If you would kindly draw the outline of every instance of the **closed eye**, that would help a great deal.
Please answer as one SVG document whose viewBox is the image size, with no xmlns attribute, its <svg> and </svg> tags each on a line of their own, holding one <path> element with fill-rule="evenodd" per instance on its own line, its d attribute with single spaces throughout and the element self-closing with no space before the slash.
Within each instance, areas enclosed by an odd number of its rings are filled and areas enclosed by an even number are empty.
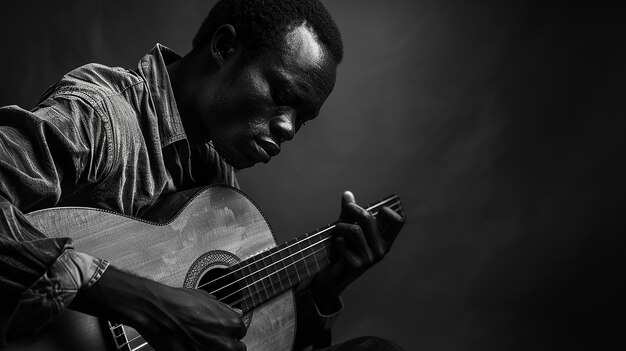
<svg viewBox="0 0 626 351">
<path fill-rule="evenodd" d="M 275 105 L 280 106 L 287 106 L 293 103 L 295 99 L 287 92 L 283 89 L 276 89 L 272 88 L 271 91 L 271 96 L 273 101 Z"/>
</svg>

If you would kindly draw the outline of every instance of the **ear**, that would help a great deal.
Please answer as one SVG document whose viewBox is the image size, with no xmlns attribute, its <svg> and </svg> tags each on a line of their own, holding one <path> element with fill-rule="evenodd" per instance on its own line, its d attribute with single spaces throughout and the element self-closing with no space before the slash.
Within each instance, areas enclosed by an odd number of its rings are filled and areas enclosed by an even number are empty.
<svg viewBox="0 0 626 351">
<path fill-rule="evenodd" d="M 224 24 L 217 28 L 212 38 L 210 46 L 211 50 L 211 55 L 214 61 L 219 65 L 223 65 L 226 60 L 232 55 L 235 50 L 237 43 L 237 39 L 236 32 L 233 26 L 229 24 Z"/>
</svg>

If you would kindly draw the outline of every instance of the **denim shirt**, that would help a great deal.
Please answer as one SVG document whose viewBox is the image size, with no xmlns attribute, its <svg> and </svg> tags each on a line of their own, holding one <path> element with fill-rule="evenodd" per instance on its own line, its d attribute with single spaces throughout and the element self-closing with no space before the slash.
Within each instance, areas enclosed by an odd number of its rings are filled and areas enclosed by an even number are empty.
<svg viewBox="0 0 626 351">
<path fill-rule="evenodd" d="M 217 183 L 238 187 L 234 171 L 217 153 L 210 142 L 194 149 L 188 143 L 165 66 L 181 57 L 158 43 L 139 63 L 136 70 L 109 67 L 97 64 L 89 64 L 68 73 L 44 94 L 37 107 L 30 112 L 14 105 L 0 109 L 0 345 L 34 333 L 42 328 L 69 305 L 78 292 L 93 285 L 106 270 L 109 262 L 73 250 L 71 238 L 49 238 L 31 225 L 23 214 L 48 207 L 75 206 L 99 208 L 138 217 L 154 203 L 159 196 L 185 189 Z M 306 289 L 297 292 L 298 332 L 296 347 L 300 349 L 328 345 L 330 341 L 330 328 L 343 307 L 341 300 L 338 311 L 330 315 L 322 315 Z"/>
</svg>

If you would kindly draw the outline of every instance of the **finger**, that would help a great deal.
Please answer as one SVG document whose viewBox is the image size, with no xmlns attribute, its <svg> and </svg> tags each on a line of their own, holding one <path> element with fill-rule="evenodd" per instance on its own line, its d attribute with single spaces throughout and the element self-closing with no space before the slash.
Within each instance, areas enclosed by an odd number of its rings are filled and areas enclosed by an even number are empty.
<svg viewBox="0 0 626 351">
<path fill-rule="evenodd" d="M 345 202 L 340 219 L 349 222 L 354 222 L 360 225 L 362 229 L 368 246 L 375 259 L 379 260 L 383 258 L 387 251 L 387 246 L 381 236 L 377 219 L 372 213 L 366 210 L 354 202 Z"/>
<path fill-rule="evenodd" d="M 368 244 L 362 229 L 358 224 L 338 223 L 336 227 L 336 235 L 344 238 L 347 245 L 345 250 L 355 255 L 360 258 L 356 264 L 359 267 L 363 260 L 369 264 L 374 263 L 374 256 L 368 245 Z"/>
<path fill-rule="evenodd" d="M 240 318 L 243 317 L 243 311 L 241 309 L 234 307 L 233 307 L 229 305 L 226 305 L 230 307 L 230 309 L 234 311 Z"/>
<path fill-rule="evenodd" d="M 245 351 L 247 348 L 245 344 L 239 340 L 229 340 L 229 342 L 227 344 L 227 350 L 240 351 Z"/>
<path fill-rule="evenodd" d="M 224 326 L 228 334 L 238 339 L 242 339 L 247 333 L 247 329 L 245 324 L 242 318 L 244 313 L 239 308 L 233 307 L 227 304 L 222 304 L 231 312 L 228 317 L 223 319 Z"/>
<path fill-rule="evenodd" d="M 239 346 L 238 351 L 246 351 L 247 349 L 247 347 L 243 342 L 239 341 Z"/>
<path fill-rule="evenodd" d="M 375 259 L 378 260 L 382 259 L 386 253 L 386 245 L 381 235 L 376 217 L 371 212 L 359 207 L 356 217 L 356 221 L 362 229 L 369 248 L 373 254 Z"/>
<path fill-rule="evenodd" d="M 247 328 L 242 318 L 243 318 L 243 312 L 241 309 L 227 305 L 230 309 L 236 313 L 238 318 L 237 321 L 233 321 L 236 325 L 233 330 L 232 335 L 236 337 L 239 341 L 240 340 L 247 334 Z"/>
<path fill-rule="evenodd" d="M 350 191 L 344 191 L 342 195 L 342 205 L 349 203 L 356 203 L 354 194 Z"/>
<path fill-rule="evenodd" d="M 243 314 L 239 316 L 239 321 L 238 319 L 239 324 L 235 331 L 234 330 L 233 336 L 239 340 L 243 339 L 246 335 L 248 330 L 246 325 L 242 318 Z"/>
<path fill-rule="evenodd" d="M 337 248 L 339 252 L 339 257 L 345 261 L 350 267 L 356 268 L 360 268 L 361 263 L 357 256 L 355 255 L 347 248 L 346 239 L 342 237 L 337 237 L 336 242 Z"/>
<path fill-rule="evenodd" d="M 340 217 L 340 221 L 348 222 L 353 223 L 357 222 L 358 218 L 363 216 L 367 211 L 355 202 L 354 196 L 350 191 L 346 191 L 342 197 L 342 204 Z"/>
<path fill-rule="evenodd" d="M 353 193 L 349 191 L 344 191 L 341 198 L 341 205 L 340 220 L 349 220 L 349 214 L 346 212 L 348 209 L 349 204 L 355 204 L 355 198 Z"/>
<path fill-rule="evenodd" d="M 405 222 L 405 218 L 396 212 L 385 206 L 383 206 L 379 212 L 380 222 L 382 225 L 382 231 L 381 235 L 389 247 L 392 245 L 403 226 Z"/>
</svg>

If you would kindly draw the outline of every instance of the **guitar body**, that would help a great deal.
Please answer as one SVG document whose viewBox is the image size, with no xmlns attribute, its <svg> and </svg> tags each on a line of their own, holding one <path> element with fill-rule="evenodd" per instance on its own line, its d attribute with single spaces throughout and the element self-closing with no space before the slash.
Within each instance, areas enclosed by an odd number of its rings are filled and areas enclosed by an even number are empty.
<svg viewBox="0 0 626 351">
<path fill-rule="evenodd" d="M 51 237 L 72 237 L 76 250 L 108 261 L 120 269 L 175 287 L 198 287 L 200 280 L 205 273 L 216 267 L 226 267 L 240 259 L 245 259 L 275 246 L 275 241 L 271 230 L 258 208 L 242 193 L 228 186 L 212 186 L 165 202 L 158 212 L 167 215 L 170 219 L 164 223 L 151 222 L 100 210 L 84 208 L 52 208 L 31 213 L 27 215 L 35 226 Z M 67 309 L 36 337 L 9 345 L 4 351 L 25 350 L 117 350 L 112 346 L 112 338 L 104 327 L 107 322 Z M 289 290 L 243 316 L 249 325 L 247 335 L 243 340 L 250 350 L 291 350 L 295 332 L 294 294 Z M 139 350 L 153 350 L 147 344 Z"/>
</svg>

